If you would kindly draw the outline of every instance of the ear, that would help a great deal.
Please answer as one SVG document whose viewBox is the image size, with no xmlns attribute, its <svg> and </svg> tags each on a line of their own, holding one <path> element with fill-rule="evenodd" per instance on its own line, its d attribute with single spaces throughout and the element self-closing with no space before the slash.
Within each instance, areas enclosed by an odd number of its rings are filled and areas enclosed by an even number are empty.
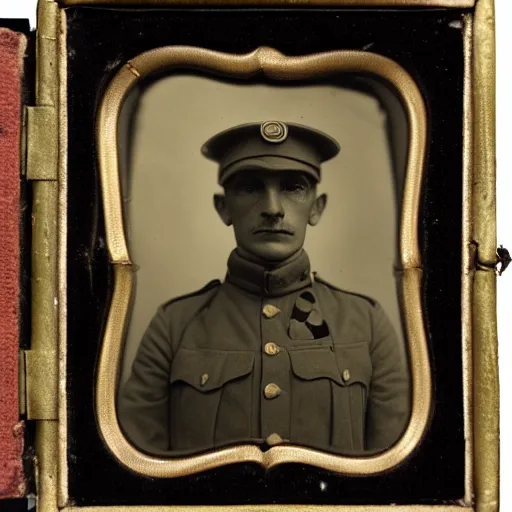
<svg viewBox="0 0 512 512">
<path fill-rule="evenodd" d="M 219 216 L 223 222 L 227 226 L 231 226 L 232 222 L 231 216 L 228 208 L 225 195 L 221 194 L 214 194 L 214 206 Z"/>
<path fill-rule="evenodd" d="M 312 206 L 309 216 L 308 221 L 309 225 L 313 226 L 317 225 L 320 220 L 327 203 L 327 194 L 320 194 L 315 200 Z"/>
</svg>

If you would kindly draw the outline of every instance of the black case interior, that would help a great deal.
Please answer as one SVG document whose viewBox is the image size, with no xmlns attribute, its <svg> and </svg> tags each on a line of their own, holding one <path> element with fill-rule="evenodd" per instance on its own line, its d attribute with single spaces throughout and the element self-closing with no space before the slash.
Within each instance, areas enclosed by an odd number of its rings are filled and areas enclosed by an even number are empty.
<svg viewBox="0 0 512 512">
<path fill-rule="evenodd" d="M 67 9 L 68 124 L 69 136 L 68 234 L 67 359 L 69 497 L 78 506 L 100 505 L 299 504 L 412 503 L 435 504 L 455 502 L 464 496 L 464 452 L 461 327 L 462 132 L 463 84 L 463 55 L 462 10 L 413 9 L 361 10 L 304 8 L 284 9 L 226 8 L 118 9 L 75 7 Z M 187 477 L 161 480 L 142 476 L 125 469 L 106 448 L 96 424 L 94 397 L 97 362 L 113 287 L 113 274 L 106 247 L 95 133 L 96 113 L 103 93 L 112 76 L 127 60 L 147 50 L 166 45 L 191 45 L 231 53 L 247 53 L 264 44 L 291 56 L 343 49 L 361 49 L 371 44 L 370 50 L 395 60 L 415 78 L 427 102 L 429 140 L 420 218 L 420 242 L 424 266 L 423 300 L 434 385 L 434 408 L 426 438 L 406 462 L 386 474 L 372 477 L 349 477 L 299 464 L 282 465 L 267 471 L 254 464 L 237 464 Z"/>
</svg>

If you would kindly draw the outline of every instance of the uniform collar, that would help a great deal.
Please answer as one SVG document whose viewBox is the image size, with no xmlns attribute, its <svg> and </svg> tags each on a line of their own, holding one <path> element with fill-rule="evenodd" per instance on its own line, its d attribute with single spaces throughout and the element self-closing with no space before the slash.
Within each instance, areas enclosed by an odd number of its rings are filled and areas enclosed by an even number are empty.
<svg viewBox="0 0 512 512">
<path fill-rule="evenodd" d="M 228 261 L 228 270 L 226 278 L 227 281 L 251 293 L 269 297 L 282 296 L 307 287 L 311 285 L 309 257 L 303 249 L 296 258 L 282 266 L 271 268 L 266 267 L 243 258 L 235 248 L 230 255 Z"/>
</svg>

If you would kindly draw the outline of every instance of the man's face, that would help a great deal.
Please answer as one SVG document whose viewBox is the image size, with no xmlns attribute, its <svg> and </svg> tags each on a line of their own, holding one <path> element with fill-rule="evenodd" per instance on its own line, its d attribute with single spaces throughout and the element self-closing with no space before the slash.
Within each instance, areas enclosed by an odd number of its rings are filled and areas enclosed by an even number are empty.
<svg viewBox="0 0 512 512">
<path fill-rule="evenodd" d="M 225 196 L 215 196 L 215 206 L 225 224 L 233 226 L 238 248 L 247 254 L 260 260 L 277 263 L 283 261 L 297 253 L 303 247 L 307 224 L 316 225 L 324 208 L 326 199 L 324 195 L 317 197 L 315 184 L 304 173 L 295 171 L 284 171 L 272 172 L 255 170 L 251 171 L 247 170 L 235 174 L 225 185 Z"/>
</svg>

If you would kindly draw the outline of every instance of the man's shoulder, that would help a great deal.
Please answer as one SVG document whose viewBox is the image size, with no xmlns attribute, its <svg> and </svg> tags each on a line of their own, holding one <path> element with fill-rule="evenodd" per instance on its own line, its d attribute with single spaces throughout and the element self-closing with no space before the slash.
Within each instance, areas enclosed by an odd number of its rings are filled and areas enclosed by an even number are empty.
<svg viewBox="0 0 512 512">
<path fill-rule="evenodd" d="M 335 300 L 350 304 L 364 308 L 368 308 L 369 307 L 374 308 L 379 304 L 374 298 L 354 291 L 341 288 L 322 278 L 316 272 L 313 273 L 315 286 L 320 293 L 322 292 L 331 297 Z"/>
<path fill-rule="evenodd" d="M 196 309 L 198 310 L 205 306 L 218 292 L 219 288 L 222 284 L 220 280 L 214 279 L 201 288 L 192 292 L 172 298 L 160 306 L 161 310 L 168 312 L 173 310 L 190 309 Z"/>
</svg>

